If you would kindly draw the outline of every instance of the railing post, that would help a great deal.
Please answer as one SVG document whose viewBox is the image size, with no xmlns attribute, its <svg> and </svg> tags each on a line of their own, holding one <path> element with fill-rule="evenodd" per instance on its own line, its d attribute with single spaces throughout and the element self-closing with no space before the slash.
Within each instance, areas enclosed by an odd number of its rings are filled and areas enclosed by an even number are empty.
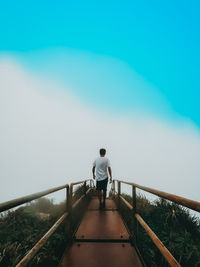
<svg viewBox="0 0 200 267">
<path fill-rule="evenodd" d="M 85 200 L 89 199 L 88 198 L 88 195 L 86 195 L 87 189 L 87 181 L 85 181 L 84 184 L 84 192 Z"/>
<path fill-rule="evenodd" d="M 136 187 L 134 186 L 132 186 L 132 198 L 133 214 L 133 231 L 134 241 L 133 239 L 135 246 L 137 243 L 137 231 L 138 233 L 137 224 L 137 220 L 135 216 L 135 215 L 137 211 L 137 207 L 136 194 Z"/>
<path fill-rule="evenodd" d="M 86 186 L 86 180 L 84 183 L 84 195 L 86 196 L 87 187 Z"/>
<path fill-rule="evenodd" d="M 65 226 L 65 232 L 66 234 L 70 234 L 71 224 L 71 199 L 70 192 L 70 188 L 67 184 L 66 191 L 66 210 L 69 214 L 69 216 L 67 218 Z"/>
<path fill-rule="evenodd" d="M 69 188 L 69 204 L 68 208 L 70 209 L 68 209 L 69 215 L 69 232 L 71 237 L 72 223 L 73 212 L 72 208 L 73 196 L 73 184 L 71 184 Z"/>
<path fill-rule="evenodd" d="M 118 205 L 120 208 L 120 202 L 121 188 L 121 183 L 122 182 L 118 181 Z"/>
<path fill-rule="evenodd" d="M 73 184 L 71 184 L 69 190 L 69 211 L 70 215 L 72 212 L 72 208 L 73 194 Z"/>
<path fill-rule="evenodd" d="M 69 209 L 69 203 L 70 205 L 69 200 L 69 187 L 67 184 L 66 189 L 66 210 L 68 213 Z"/>
</svg>

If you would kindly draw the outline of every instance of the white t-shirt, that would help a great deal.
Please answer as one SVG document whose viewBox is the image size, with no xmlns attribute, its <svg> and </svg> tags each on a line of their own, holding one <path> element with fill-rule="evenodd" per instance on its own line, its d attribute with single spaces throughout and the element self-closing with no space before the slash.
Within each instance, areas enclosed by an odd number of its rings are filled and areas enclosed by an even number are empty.
<svg viewBox="0 0 200 267">
<path fill-rule="evenodd" d="M 100 181 L 106 179 L 108 177 L 108 173 L 107 168 L 110 167 L 110 162 L 108 158 L 104 157 L 99 157 L 94 161 L 93 166 L 94 167 L 96 167 L 96 181 Z"/>
</svg>

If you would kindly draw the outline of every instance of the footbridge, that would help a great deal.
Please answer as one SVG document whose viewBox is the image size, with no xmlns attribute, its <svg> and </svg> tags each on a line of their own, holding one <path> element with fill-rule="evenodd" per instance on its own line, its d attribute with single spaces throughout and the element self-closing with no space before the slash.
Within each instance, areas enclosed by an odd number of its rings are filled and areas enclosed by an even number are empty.
<svg viewBox="0 0 200 267">
<path fill-rule="evenodd" d="M 71 242 L 66 244 L 66 248 L 59 264 L 60 267 L 98 267 L 102 266 L 106 267 L 125 266 L 134 266 L 138 267 L 146 265 L 139 250 L 137 245 L 138 241 L 138 229 L 139 224 L 152 241 L 152 246 L 155 245 L 169 266 L 181 266 L 179 263 L 165 246 L 156 234 L 144 220 L 138 212 L 137 207 L 137 202 L 136 191 L 139 189 L 155 195 L 198 212 L 200 212 L 200 202 L 198 202 L 151 188 L 142 186 L 137 184 L 118 180 L 113 181 L 109 196 L 106 200 L 106 206 L 104 210 L 99 210 L 98 200 L 95 193 L 95 189 L 93 180 L 84 180 L 79 182 L 64 185 L 3 203 L 0 204 L 0 212 L 2 212 L 39 198 L 61 190 L 66 190 L 66 210 L 43 237 L 30 249 L 18 263 L 16 267 L 28 266 L 31 261 L 42 247 L 43 247 L 48 239 L 57 229 L 61 224 L 65 224 L 65 231 L 64 235 L 70 236 Z M 87 201 L 87 206 L 79 224 L 73 232 L 73 218 L 75 209 L 84 201 Z M 127 208 L 132 218 L 132 227 L 129 229 L 123 219 L 123 217 L 119 211 L 124 204 Z M 126 183 L 126 186 L 130 186 L 132 191 L 131 201 L 127 201 L 121 193 L 121 185 Z M 77 199 L 74 198 L 74 190 L 75 186 L 83 186 L 82 195 Z"/>
</svg>

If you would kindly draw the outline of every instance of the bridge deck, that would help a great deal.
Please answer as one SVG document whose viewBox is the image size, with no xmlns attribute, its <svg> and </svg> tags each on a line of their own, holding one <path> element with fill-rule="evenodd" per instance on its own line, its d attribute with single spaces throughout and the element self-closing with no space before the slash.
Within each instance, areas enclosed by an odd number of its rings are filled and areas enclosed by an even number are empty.
<svg viewBox="0 0 200 267">
<path fill-rule="evenodd" d="M 108 266 L 118 267 L 127 266 L 125 267 L 133 266 L 142 267 L 140 260 L 134 248 L 129 241 L 129 234 L 116 208 L 114 201 L 110 199 L 106 200 L 106 210 L 98 210 L 98 198 L 93 198 L 90 203 L 87 211 L 75 235 L 75 241 L 71 248 L 64 253 L 60 267 L 78 267 L 82 266 L 87 267 L 98 267 L 102 266 L 106 267 Z"/>
</svg>

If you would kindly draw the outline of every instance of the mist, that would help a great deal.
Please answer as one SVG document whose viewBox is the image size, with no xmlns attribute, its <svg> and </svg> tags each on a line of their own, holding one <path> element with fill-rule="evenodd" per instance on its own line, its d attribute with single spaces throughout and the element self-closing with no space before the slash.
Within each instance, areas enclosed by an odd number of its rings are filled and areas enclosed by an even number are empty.
<svg viewBox="0 0 200 267">
<path fill-rule="evenodd" d="M 81 99 L 72 94 L 71 88 L 61 88 L 65 85 L 54 82 L 50 79 L 39 77 L 25 69 L 19 62 L 5 59 L 0 62 L 0 128 L 1 132 L 0 139 L 0 203 L 8 200 L 53 187 L 79 180 L 92 178 L 92 162 L 98 155 L 99 148 L 105 147 L 113 169 L 113 178 L 130 181 L 199 201 L 200 175 L 199 161 L 200 157 L 200 136 L 199 129 L 191 122 L 183 119 L 178 125 L 157 118 L 151 115 L 141 115 L 137 113 L 129 115 L 116 115 L 106 110 L 96 109 L 85 104 Z"/>
</svg>

